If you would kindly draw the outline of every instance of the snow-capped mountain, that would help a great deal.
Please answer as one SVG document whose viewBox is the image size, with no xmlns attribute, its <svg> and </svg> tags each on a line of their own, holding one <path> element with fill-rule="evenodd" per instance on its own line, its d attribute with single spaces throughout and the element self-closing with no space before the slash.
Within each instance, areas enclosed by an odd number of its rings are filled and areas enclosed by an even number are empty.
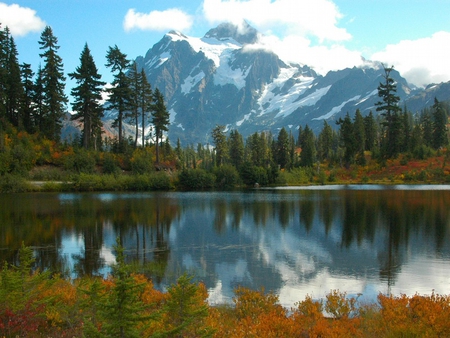
<svg viewBox="0 0 450 338">
<path fill-rule="evenodd" d="M 242 30 L 226 22 L 211 30 L 202 38 L 190 37 L 174 31 L 169 32 L 143 56 L 136 59 L 138 67 L 144 69 L 153 88 L 158 88 L 163 93 L 170 115 L 169 138 L 174 143 L 179 138 L 183 144 L 211 143 L 211 131 L 217 125 L 225 125 L 229 129 L 236 129 L 245 137 L 256 131 L 270 130 L 276 135 L 281 127 L 290 128 L 294 134 L 298 126 L 307 124 L 317 131 L 321 130 L 324 120 L 334 126 L 334 122 L 348 112 L 353 115 L 357 108 L 365 115 L 371 111 L 375 114 L 375 104 L 379 99 L 377 89 L 384 73 L 380 63 L 366 62 L 364 67 L 331 71 L 323 77 L 306 65 L 288 63 L 283 61 L 272 51 L 259 47 L 258 42 L 259 33 L 247 24 Z M 397 93 L 403 101 L 425 91 L 412 86 L 395 70 L 390 74 L 397 82 Z M 415 104 L 417 110 L 424 107 L 420 104 Z"/>
</svg>

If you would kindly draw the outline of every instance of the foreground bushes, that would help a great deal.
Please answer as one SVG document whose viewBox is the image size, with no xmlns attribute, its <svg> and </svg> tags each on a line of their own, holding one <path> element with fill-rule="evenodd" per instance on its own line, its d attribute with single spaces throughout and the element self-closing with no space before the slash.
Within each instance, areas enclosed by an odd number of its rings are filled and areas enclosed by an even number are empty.
<svg viewBox="0 0 450 338">
<path fill-rule="evenodd" d="M 345 293 L 333 289 L 323 301 L 308 297 L 290 310 L 281 306 L 276 295 L 259 290 L 255 291 L 244 288 L 235 289 L 234 305 L 209 306 L 207 302 L 208 292 L 202 283 L 194 283 L 189 275 L 182 275 L 175 284 L 169 286 L 166 293 L 156 290 L 150 280 L 142 275 L 133 273 L 129 265 L 125 264 L 123 249 L 116 243 L 116 261 L 108 278 L 86 277 L 71 281 L 46 272 L 32 271 L 33 259 L 32 250 L 23 246 L 19 253 L 20 264 L 16 267 L 5 265 L 0 274 L 0 337 L 83 337 L 309 337 L 450 337 L 450 296 L 432 294 L 428 296 L 388 296 L 379 294 L 377 304 L 359 304 L 356 299 L 347 297 Z"/>
</svg>

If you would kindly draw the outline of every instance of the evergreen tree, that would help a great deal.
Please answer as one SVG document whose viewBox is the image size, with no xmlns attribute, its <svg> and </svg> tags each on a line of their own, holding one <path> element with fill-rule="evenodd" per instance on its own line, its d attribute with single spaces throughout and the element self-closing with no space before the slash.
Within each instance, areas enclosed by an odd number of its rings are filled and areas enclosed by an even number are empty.
<svg viewBox="0 0 450 338">
<path fill-rule="evenodd" d="M 283 169 L 287 168 L 289 164 L 289 149 L 290 151 L 289 142 L 289 136 L 285 128 L 283 127 L 280 131 L 277 138 L 276 149 L 276 161 L 282 170 Z"/>
<path fill-rule="evenodd" d="M 107 60 L 106 67 L 111 68 L 111 70 L 114 74 L 114 79 L 112 82 L 112 87 L 107 90 L 110 93 L 109 100 L 110 105 L 109 110 L 117 110 L 117 116 L 113 123 L 113 127 L 118 129 L 118 141 L 119 151 L 124 151 L 123 126 L 123 120 L 126 113 L 130 109 L 131 92 L 128 79 L 126 72 L 129 66 L 129 61 L 126 54 L 122 53 L 116 44 L 114 47 L 109 47 L 106 57 Z"/>
<path fill-rule="evenodd" d="M 220 125 L 216 125 L 212 132 L 212 136 L 214 144 L 215 158 L 215 165 L 219 167 L 225 163 L 227 159 L 228 152 L 227 145 L 227 138 L 225 134 L 224 129 L 225 127 Z"/>
<path fill-rule="evenodd" d="M 383 125 L 385 129 L 384 145 L 383 150 L 386 157 L 391 158 L 396 156 L 400 150 L 400 145 L 399 138 L 401 135 L 401 122 L 399 117 L 399 113 L 401 110 L 398 105 L 400 98 L 396 95 L 397 87 L 395 82 L 391 75 L 393 67 L 387 68 L 384 66 L 384 73 L 383 78 L 385 79 L 385 83 L 380 83 L 378 87 L 378 96 L 382 99 L 374 105 L 377 106 L 376 110 L 380 112 L 384 119 Z"/>
<path fill-rule="evenodd" d="M 62 58 L 56 53 L 59 48 L 57 39 L 54 35 L 51 27 L 47 26 L 42 33 L 39 41 L 40 49 L 44 51 L 39 56 L 44 59 L 44 66 L 42 70 L 43 101 L 42 114 L 40 118 L 44 120 L 41 123 L 41 132 L 49 139 L 59 141 L 61 135 L 62 121 L 66 110 L 65 106 L 68 100 L 64 93 L 65 85 L 65 81 Z"/>
<path fill-rule="evenodd" d="M 331 127 L 327 122 L 325 119 L 324 122 L 322 130 L 318 137 L 317 150 L 318 159 L 321 161 L 329 160 L 331 158 L 333 142 L 333 131 Z"/>
<path fill-rule="evenodd" d="M 34 124 L 37 130 L 43 130 L 45 125 L 44 120 L 45 120 L 44 95 L 44 88 L 42 70 L 41 66 L 39 66 L 36 76 L 33 88 L 33 98 L 32 96 L 33 104 L 33 110 L 35 118 Z"/>
<path fill-rule="evenodd" d="M 437 149 L 448 144 L 447 126 L 448 120 L 447 112 L 445 110 L 442 104 L 435 98 L 433 107 L 433 148 Z"/>
<path fill-rule="evenodd" d="M 141 99 L 140 101 L 141 87 L 141 75 L 138 71 L 136 62 L 133 63 L 127 75 L 128 75 L 130 90 L 130 102 L 129 113 L 126 115 L 129 119 L 131 124 L 135 126 L 135 131 L 134 146 L 136 149 L 139 135 L 139 127 L 140 107 Z"/>
<path fill-rule="evenodd" d="M 159 143 L 163 136 L 163 132 L 168 130 L 168 126 L 170 122 L 170 115 L 166 107 L 164 101 L 164 97 L 157 87 L 154 93 L 154 104 L 152 114 L 152 123 L 155 129 L 156 143 L 155 141 L 156 149 L 156 163 L 159 164 Z"/>
<path fill-rule="evenodd" d="M 407 152 L 410 150 L 411 146 L 412 123 L 412 119 L 411 115 L 407 110 L 406 106 L 405 106 L 401 114 L 402 132 L 401 136 L 399 137 L 400 141 L 400 151 L 403 152 Z"/>
<path fill-rule="evenodd" d="M 140 79 L 140 93 L 139 98 L 140 96 L 141 119 L 142 141 L 142 146 L 146 145 L 145 144 L 145 133 L 146 121 L 148 114 L 152 111 L 153 107 L 153 94 L 150 83 L 148 82 L 146 73 L 142 68 Z"/>
<path fill-rule="evenodd" d="M 229 142 L 229 156 L 231 164 L 236 168 L 240 168 L 240 167 L 244 161 L 244 144 L 242 135 L 236 130 L 232 130 L 230 133 Z"/>
<path fill-rule="evenodd" d="M 422 136 L 423 144 L 428 147 L 431 147 L 433 143 L 433 125 L 431 113 L 429 109 L 427 108 L 426 108 L 422 110 L 420 118 L 420 123 L 422 127 Z"/>
<path fill-rule="evenodd" d="M 301 134 L 301 141 L 300 145 L 301 149 L 300 161 L 300 165 L 304 167 L 312 167 L 315 162 L 316 156 L 315 137 L 313 132 L 307 124 Z"/>
<path fill-rule="evenodd" d="M 31 69 L 31 65 L 24 62 L 21 66 L 21 72 L 22 84 L 24 92 L 22 97 L 21 108 L 21 114 L 23 121 L 23 126 L 25 130 L 29 133 L 33 133 L 35 130 L 35 120 L 33 103 L 33 99 L 35 95 L 34 89 L 34 84 L 32 80 L 34 75 L 33 71 Z"/>
<path fill-rule="evenodd" d="M 77 86 L 72 89 L 71 93 L 75 100 L 72 107 L 76 114 L 72 115 L 70 119 L 79 121 L 83 124 L 82 139 L 82 144 L 85 149 L 91 148 L 95 148 L 101 138 L 101 128 L 102 124 L 101 119 L 103 115 L 103 109 L 100 103 L 101 99 L 102 87 L 106 84 L 100 80 L 101 78 L 87 44 L 86 43 L 81 54 L 80 61 L 80 65 L 76 68 L 75 72 L 69 74 L 69 77 L 76 80 Z"/>
<path fill-rule="evenodd" d="M 377 145 L 378 144 L 377 139 L 378 139 L 377 135 L 378 133 L 377 128 L 377 124 L 374 118 L 372 111 L 370 111 L 368 115 L 364 117 L 365 137 L 366 137 L 365 142 L 365 149 L 372 152 Z"/>
<path fill-rule="evenodd" d="M 357 109 L 355 113 L 353 127 L 355 146 L 356 160 L 359 165 L 365 165 L 365 158 L 364 154 L 365 146 L 365 139 L 366 141 L 365 131 L 364 118 L 363 118 L 359 109 Z"/>
<path fill-rule="evenodd" d="M 106 337 L 118 337 L 122 338 L 141 337 L 143 332 L 140 332 L 138 323 L 150 318 L 145 315 L 145 305 L 140 297 L 144 288 L 144 285 L 137 283 L 125 262 L 124 249 L 121 245 L 118 237 L 114 249 L 116 252 L 116 263 L 112 268 L 112 273 L 114 284 L 111 290 L 101 302 L 101 312 L 105 321 L 101 331 L 104 332 Z"/>
<path fill-rule="evenodd" d="M 7 72 L 8 40 L 7 36 L 6 31 L 2 29 L 0 23 L 0 117 L 6 117 L 6 92 L 7 76 L 8 76 Z"/>
<path fill-rule="evenodd" d="M 7 38 L 7 57 L 6 70 L 7 74 L 6 83 L 6 112 L 8 120 L 15 126 L 22 130 L 23 120 L 21 115 L 20 117 L 21 109 L 21 103 L 23 95 L 23 90 L 20 72 L 20 66 L 18 60 L 18 52 L 13 37 L 9 35 L 9 31 L 6 27 L 5 31 Z"/>
<path fill-rule="evenodd" d="M 355 156 L 357 152 L 358 148 L 357 142 L 355 137 L 354 126 L 352 121 L 348 113 L 347 113 L 343 121 L 341 118 L 336 122 L 340 127 L 339 131 L 340 135 L 341 144 L 344 149 L 344 161 L 347 168 L 355 162 Z"/>
</svg>

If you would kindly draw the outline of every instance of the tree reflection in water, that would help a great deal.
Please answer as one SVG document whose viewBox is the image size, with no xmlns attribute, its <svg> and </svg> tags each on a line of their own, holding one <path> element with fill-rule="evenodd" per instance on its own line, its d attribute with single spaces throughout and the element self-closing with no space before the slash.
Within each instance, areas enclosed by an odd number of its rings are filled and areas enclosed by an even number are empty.
<svg viewBox="0 0 450 338">
<path fill-rule="evenodd" d="M 148 275 L 159 285 L 173 280 L 185 270 L 189 270 L 213 289 L 221 285 L 217 292 L 225 293 L 238 285 L 275 290 L 309 287 L 317 280 L 329 276 L 382 283 L 388 292 L 397 282 L 403 268 L 417 257 L 425 259 L 437 257 L 450 263 L 450 245 L 448 229 L 450 211 L 446 204 L 450 196 L 449 190 L 428 190 L 361 189 L 295 190 L 261 190 L 248 192 L 146 193 L 36 194 L 1 195 L 0 225 L 0 259 L 13 263 L 22 242 L 34 249 L 38 268 L 63 272 L 73 276 L 108 274 L 108 265 L 115 260 L 111 249 L 117 236 L 124 247 L 127 261 Z"/>
</svg>

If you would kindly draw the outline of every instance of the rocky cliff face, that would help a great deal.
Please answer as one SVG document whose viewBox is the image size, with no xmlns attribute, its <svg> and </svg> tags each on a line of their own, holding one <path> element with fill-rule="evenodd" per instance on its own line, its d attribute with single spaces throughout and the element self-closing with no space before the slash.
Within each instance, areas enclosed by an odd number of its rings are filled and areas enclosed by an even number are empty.
<svg viewBox="0 0 450 338">
<path fill-rule="evenodd" d="M 268 130 L 276 134 L 281 127 L 285 127 L 295 132 L 299 125 L 308 125 L 317 131 L 321 130 L 324 119 L 333 126 L 336 120 L 348 113 L 353 114 L 358 108 L 365 116 L 371 109 L 375 115 L 375 103 L 379 100 L 377 89 L 384 73 L 380 63 L 366 62 L 364 67 L 333 71 L 321 77 L 306 65 L 296 64 L 289 64 L 281 60 L 274 52 L 258 47 L 259 32 L 247 25 L 239 28 L 230 24 L 223 24 L 211 30 L 202 38 L 189 37 L 174 31 L 169 32 L 143 56 L 136 59 L 138 67 L 144 69 L 153 88 L 159 88 L 165 97 L 166 105 L 171 115 L 171 124 L 169 128 L 169 138 L 174 143 L 179 138 L 183 144 L 211 143 L 211 131 L 217 125 L 223 125 L 230 129 L 236 129 L 245 136 L 258 131 Z M 446 97 L 439 100 L 450 98 L 450 85 L 431 88 L 427 90 L 413 88 L 395 69 L 391 74 L 397 82 L 397 93 L 403 102 L 411 102 L 415 112 L 427 104 L 427 99 L 436 93 Z"/>
</svg>

